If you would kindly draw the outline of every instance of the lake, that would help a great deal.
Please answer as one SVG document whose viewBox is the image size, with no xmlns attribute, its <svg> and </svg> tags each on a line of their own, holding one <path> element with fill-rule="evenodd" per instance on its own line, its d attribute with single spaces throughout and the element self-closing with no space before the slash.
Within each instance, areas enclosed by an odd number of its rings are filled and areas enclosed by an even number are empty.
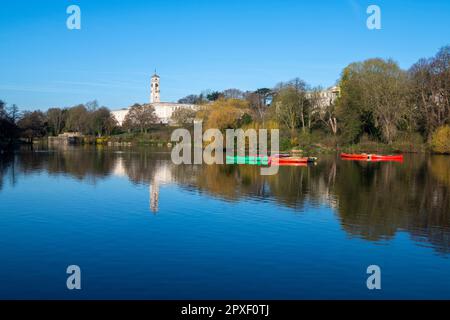
<svg viewBox="0 0 450 320">
<path fill-rule="evenodd" d="M 121 148 L 63 147 L 55 149 L 36 148 L 0 155 L 0 298 L 116 299 L 376 299 L 406 298 L 450 299 L 450 156 L 408 155 L 403 163 L 377 163 L 344 161 L 333 155 L 321 156 L 317 164 L 306 167 L 281 167 L 276 176 L 260 176 L 259 167 L 248 165 L 173 165 L 168 150 L 147 148 Z M 82 289 L 69 291 L 66 286 L 66 267 L 77 264 L 81 269 Z M 367 268 L 370 264 L 381 267 L 381 290 L 367 290 Z"/>
</svg>

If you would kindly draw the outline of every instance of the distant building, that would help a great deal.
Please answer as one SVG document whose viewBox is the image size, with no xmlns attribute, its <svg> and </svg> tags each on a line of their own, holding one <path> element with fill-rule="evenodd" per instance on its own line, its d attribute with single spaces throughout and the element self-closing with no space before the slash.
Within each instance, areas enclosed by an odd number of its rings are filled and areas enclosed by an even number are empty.
<svg viewBox="0 0 450 320">
<path fill-rule="evenodd" d="M 76 144 L 81 143 L 83 139 L 83 134 L 80 132 L 65 132 L 61 134 L 60 133 L 57 137 L 49 136 L 47 141 L 51 144 L 63 144 L 61 145 Z"/>
<path fill-rule="evenodd" d="M 160 102 L 160 78 L 156 73 L 151 77 L 150 103 L 145 105 L 150 105 L 154 107 L 156 115 L 160 124 L 170 124 L 172 115 L 174 111 L 181 108 L 197 110 L 198 106 L 193 104 L 187 104 L 167 102 Z M 122 125 L 128 112 L 129 112 L 129 108 L 125 108 L 120 110 L 112 111 L 113 116 L 115 117 L 120 126 Z"/>
<path fill-rule="evenodd" d="M 340 95 L 340 87 L 338 86 L 334 86 L 327 89 L 323 90 L 319 92 L 319 106 L 322 108 L 329 106 L 335 103 L 335 102 Z M 308 92 L 306 97 L 311 98 L 312 96 L 312 92 Z"/>
</svg>

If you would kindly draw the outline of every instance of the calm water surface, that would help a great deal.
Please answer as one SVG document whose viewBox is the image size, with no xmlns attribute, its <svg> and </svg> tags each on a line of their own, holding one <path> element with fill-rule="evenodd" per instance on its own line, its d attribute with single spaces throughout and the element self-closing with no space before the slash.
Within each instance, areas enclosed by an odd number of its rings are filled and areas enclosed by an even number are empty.
<svg viewBox="0 0 450 320">
<path fill-rule="evenodd" d="M 169 154 L 163 150 L 137 149 L 97 149 L 80 148 L 23 150 L 11 155 L 0 155 L 0 298 L 60 298 L 219 299 L 388 298 L 450 298 L 450 156 L 411 156 L 403 163 L 367 163 L 342 161 L 333 156 L 322 157 L 315 167 L 281 167 L 277 176 L 261 177 L 258 167 L 230 165 L 200 166 L 188 165 L 176 166 L 171 163 Z M 380 265 L 382 272 L 382 291 L 369 291 L 366 286 L 366 267 L 372 264 Z M 72 264 L 80 265 L 82 272 L 82 291 L 66 290 L 66 267 Z"/>
</svg>

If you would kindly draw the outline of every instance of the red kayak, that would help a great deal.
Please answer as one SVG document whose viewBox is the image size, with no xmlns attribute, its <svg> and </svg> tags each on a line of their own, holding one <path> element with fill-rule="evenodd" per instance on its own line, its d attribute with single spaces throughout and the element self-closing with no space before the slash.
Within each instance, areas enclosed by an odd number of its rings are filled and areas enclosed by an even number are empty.
<svg viewBox="0 0 450 320">
<path fill-rule="evenodd" d="M 297 167 L 308 167 L 308 163 L 307 162 L 291 163 L 278 163 L 273 162 L 272 165 L 282 167 L 282 166 Z"/>
<path fill-rule="evenodd" d="M 367 154 L 353 154 L 341 153 L 341 158 L 345 160 L 351 160 L 372 161 L 403 161 L 403 155 L 387 155 Z"/>
<path fill-rule="evenodd" d="M 271 163 L 275 165 L 280 164 L 304 164 L 311 163 L 316 161 L 316 158 L 304 157 L 283 157 L 279 158 L 271 158 Z"/>
</svg>

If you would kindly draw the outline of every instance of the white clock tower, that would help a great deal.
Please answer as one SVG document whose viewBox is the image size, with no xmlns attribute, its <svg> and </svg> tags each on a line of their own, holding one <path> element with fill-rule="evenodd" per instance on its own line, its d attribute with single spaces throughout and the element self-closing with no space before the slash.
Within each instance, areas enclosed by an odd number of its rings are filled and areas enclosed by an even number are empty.
<svg viewBox="0 0 450 320">
<path fill-rule="evenodd" d="M 150 103 L 156 103 L 160 102 L 160 77 L 156 74 L 156 70 L 155 72 L 151 79 L 151 90 Z"/>
</svg>

